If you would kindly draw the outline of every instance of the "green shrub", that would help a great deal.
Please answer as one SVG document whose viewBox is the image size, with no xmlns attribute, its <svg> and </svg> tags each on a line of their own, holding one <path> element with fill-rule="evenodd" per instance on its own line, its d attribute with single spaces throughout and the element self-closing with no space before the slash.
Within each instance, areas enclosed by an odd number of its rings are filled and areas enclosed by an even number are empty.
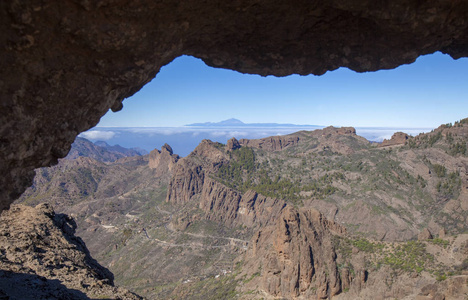
<svg viewBox="0 0 468 300">
<path fill-rule="evenodd" d="M 445 177 L 446 173 L 446 168 L 443 166 L 439 164 L 433 164 L 434 171 L 438 177 Z"/>
<path fill-rule="evenodd" d="M 382 244 L 370 242 L 369 240 L 362 238 L 352 242 L 353 245 L 361 251 L 368 252 L 375 252 L 375 251 L 383 249 L 384 245 Z"/>
<path fill-rule="evenodd" d="M 431 244 L 439 245 L 445 248 L 450 244 L 449 241 L 441 239 L 442 238 L 436 238 L 428 240 L 428 242 L 433 243 Z"/>
<path fill-rule="evenodd" d="M 460 154 L 464 155 L 468 154 L 467 151 L 467 147 L 465 142 L 458 142 L 456 143 L 451 145 L 450 147 L 449 154 L 454 156 L 458 154 Z"/>
<path fill-rule="evenodd" d="M 443 281 L 447 279 L 447 278 L 446 274 L 440 274 L 442 275 L 437 275 L 436 280 L 439 281 Z"/>
</svg>

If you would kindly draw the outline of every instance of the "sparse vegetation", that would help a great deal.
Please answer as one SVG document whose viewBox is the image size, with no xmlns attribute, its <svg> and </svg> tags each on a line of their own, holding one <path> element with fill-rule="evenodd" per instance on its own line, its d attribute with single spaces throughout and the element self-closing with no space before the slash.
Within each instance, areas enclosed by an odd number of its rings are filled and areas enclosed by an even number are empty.
<svg viewBox="0 0 468 300">
<path fill-rule="evenodd" d="M 237 299 L 236 287 L 239 281 L 235 279 L 236 274 L 230 274 L 232 275 L 221 276 L 218 278 L 214 278 L 214 277 L 203 280 L 198 281 L 191 285 L 186 289 L 185 298 L 188 299 L 205 299 L 210 300 L 227 299 L 225 300 L 233 299 Z"/>
<path fill-rule="evenodd" d="M 446 173 L 446 168 L 443 166 L 439 164 L 433 164 L 434 171 L 438 177 L 445 177 Z"/>
<path fill-rule="evenodd" d="M 355 240 L 351 240 L 351 244 L 361 251 L 374 253 L 375 252 L 384 248 L 384 245 L 381 243 L 375 243 L 363 238 Z"/>
<path fill-rule="evenodd" d="M 434 261 L 434 257 L 427 252 L 423 243 L 416 241 L 410 241 L 397 246 L 393 250 L 388 252 L 383 255 L 383 260 L 379 262 L 390 266 L 391 268 L 409 272 L 415 272 L 419 273 L 429 266 L 427 265 Z"/>
<path fill-rule="evenodd" d="M 317 180 L 311 180 L 307 183 L 297 181 L 293 181 L 278 174 L 274 175 L 277 171 L 269 166 L 266 160 L 260 165 L 255 158 L 255 153 L 252 148 L 242 147 L 230 152 L 231 158 L 230 162 L 220 167 L 216 176 L 222 183 L 230 187 L 244 192 L 251 189 L 265 196 L 278 198 L 286 200 L 298 205 L 303 197 L 300 192 L 311 192 L 313 197 L 321 199 L 336 192 L 337 189 L 331 185 L 334 180 L 344 180 L 344 173 L 338 172 L 324 175 Z M 273 159 L 271 165 L 281 165 L 282 161 Z M 302 159 L 301 166 L 305 169 L 306 163 Z"/>
<path fill-rule="evenodd" d="M 447 267 L 436 263 L 433 255 L 427 252 L 426 247 L 426 243 L 430 243 L 445 248 L 448 246 L 448 241 L 440 239 L 429 240 L 425 242 L 417 241 L 413 241 L 394 243 L 373 242 L 364 238 L 354 239 L 339 238 L 335 237 L 334 241 L 335 249 L 337 249 L 342 261 L 341 267 L 352 268 L 350 260 L 354 247 L 361 251 L 369 253 L 366 264 L 378 269 L 385 264 L 395 271 L 406 272 L 413 272 L 420 273 L 424 271 L 429 273 L 441 280 L 447 274 L 452 274 Z"/>
<path fill-rule="evenodd" d="M 439 238 L 436 238 L 432 239 L 426 240 L 430 243 L 441 246 L 444 248 L 448 248 L 447 247 L 450 243 L 449 241 Z"/>
<path fill-rule="evenodd" d="M 213 144 L 215 148 L 217 148 L 219 150 L 224 151 L 226 145 L 218 142 L 214 142 L 214 144 Z"/>
<path fill-rule="evenodd" d="M 460 176 L 458 172 L 453 172 L 448 175 L 448 176 L 437 183 L 436 187 L 440 197 L 444 199 L 449 199 L 454 198 L 459 194 L 461 186 L 461 181 Z"/>
<path fill-rule="evenodd" d="M 458 143 L 451 144 L 450 147 L 449 153 L 454 156 L 459 154 L 463 155 L 467 155 L 467 143 L 465 142 L 456 142 Z"/>
<path fill-rule="evenodd" d="M 249 282 L 255 278 L 256 277 L 260 276 L 260 272 L 255 272 L 255 273 L 250 276 L 250 277 L 243 280 L 243 282 L 244 284 Z"/>
<path fill-rule="evenodd" d="M 430 136 L 428 142 L 429 146 L 432 146 L 438 141 L 442 138 L 442 135 L 441 131 L 438 131 L 437 133 Z"/>
<path fill-rule="evenodd" d="M 219 169 L 216 176 L 224 182 L 227 185 L 233 188 L 236 188 L 241 190 L 245 190 L 246 186 L 250 185 L 249 183 L 251 179 L 253 173 L 257 168 L 255 161 L 255 155 L 253 149 L 246 147 L 242 147 L 229 152 L 232 160 L 227 164 L 223 164 Z"/>
<path fill-rule="evenodd" d="M 122 244 L 126 244 L 127 241 L 131 238 L 133 233 L 132 229 L 128 228 L 124 228 L 123 232 L 122 233 Z"/>
<path fill-rule="evenodd" d="M 464 119 L 459 120 L 461 121 L 456 121 L 454 124 L 454 126 L 458 127 L 462 127 L 464 124 L 468 125 L 468 118 L 464 118 Z"/>
</svg>

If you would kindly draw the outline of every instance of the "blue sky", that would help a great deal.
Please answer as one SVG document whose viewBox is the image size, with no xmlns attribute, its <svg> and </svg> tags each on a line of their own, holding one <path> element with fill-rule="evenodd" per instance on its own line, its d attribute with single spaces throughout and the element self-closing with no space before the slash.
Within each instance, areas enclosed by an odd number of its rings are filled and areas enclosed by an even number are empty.
<svg viewBox="0 0 468 300">
<path fill-rule="evenodd" d="M 401 66 L 395 69 L 364 73 L 358 73 L 343 68 L 318 76 L 301 76 L 295 75 L 279 78 L 271 76 L 265 77 L 243 74 L 233 71 L 208 67 L 201 60 L 191 57 L 180 57 L 161 69 L 156 78 L 133 96 L 125 100 L 123 110 L 116 113 L 108 112 L 97 126 L 104 127 L 164 127 L 181 126 L 191 123 L 212 121 L 216 122 L 235 117 L 246 123 L 257 123 L 261 122 L 366 127 L 431 127 L 468 117 L 468 58 L 463 58 L 456 61 L 446 55 L 436 53 L 419 58 L 414 64 Z"/>
</svg>

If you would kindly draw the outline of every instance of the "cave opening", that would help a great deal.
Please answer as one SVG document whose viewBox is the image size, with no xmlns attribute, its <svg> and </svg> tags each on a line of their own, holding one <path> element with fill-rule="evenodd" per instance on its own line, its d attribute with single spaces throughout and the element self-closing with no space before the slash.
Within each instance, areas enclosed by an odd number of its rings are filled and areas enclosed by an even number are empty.
<svg viewBox="0 0 468 300">
<path fill-rule="evenodd" d="M 464 112 L 468 110 L 468 89 L 464 83 L 468 79 L 465 71 L 468 63 L 466 58 L 455 60 L 439 52 L 420 57 L 413 64 L 401 66 L 395 69 L 363 73 L 359 73 L 343 68 L 318 76 L 311 75 L 305 76 L 293 75 L 282 77 L 251 75 L 229 70 L 208 67 L 200 60 L 190 56 L 182 56 L 162 68 L 155 78 L 134 95 L 123 102 L 124 109 L 115 113 L 109 110 L 96 127 L 79 135 L 94 141 L 103 141 L 127 147 L 139 147 L 149 151 L 166 143 L 171 145 L 176 153 L 186 157 L 204 138 L 223 143 L 232 138 L 259 138 L 281 134 L 288 134 L 302 129 L 311 130 L 328 126 L 356 126 L 357 132 L 371 141 L 380 142 L 391 137 L 394 132 L 403 131 L 413 136 L 433 129 L 441 125 L 465 118 Z M 186 126 L 212 122 L 211 126 Z M 231 120 L 232 124 L 216 122 Z M 308 126 L 287 127 L 291 124 Z M 246 126 L 246 124 L 257 124 L 257 126 Z"/>
</svg>

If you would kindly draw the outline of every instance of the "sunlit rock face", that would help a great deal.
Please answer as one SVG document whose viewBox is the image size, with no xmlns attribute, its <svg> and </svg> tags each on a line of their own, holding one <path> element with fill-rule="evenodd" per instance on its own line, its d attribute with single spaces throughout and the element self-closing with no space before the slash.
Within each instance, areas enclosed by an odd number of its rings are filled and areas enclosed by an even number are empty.
<svg viewBox="0 0 468 300">
<path fill-rule="evenodd" d="M 54 164 L 58 158 L 65 156 L 77 134 L 94 126 L 109 108 L 116 111 L 122 108 L 121 100 L 133 94 L 154 77 L 162 66 L 183 54 L 192 55 L 203 59 L 208 65 L 261 75 L 320 74 L 343 66 L 360 72 L 391 68 L 414 61 L 418 56 L 440 50 L 456 58 L 468 56 L 468 2 L 448 0 L 432 1 L 402 0 L 381 2 L 357 0 L 315 1 L 213 1 L 138 0 L 66 1 L 13 0 L 0 2 L 0 102 L 1 108 L 0 133 L 0 209 L 6 208 L 31 182 L 34 168 Z"/>
</svg>

